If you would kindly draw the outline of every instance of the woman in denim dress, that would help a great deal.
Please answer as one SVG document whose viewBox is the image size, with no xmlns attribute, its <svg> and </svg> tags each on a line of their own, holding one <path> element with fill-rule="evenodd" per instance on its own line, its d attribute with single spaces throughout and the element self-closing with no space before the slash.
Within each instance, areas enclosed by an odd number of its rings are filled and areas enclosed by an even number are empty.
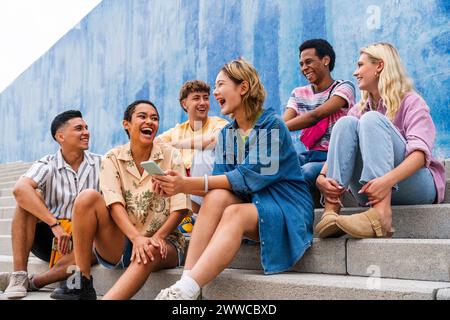
<svg viewBox="0 0 450 320">
<path fill-rule="evenodd" d="M 212 176 L 196 177 L 183 177 L 173 171 L 167 171 L 165 176 L 154 177 L 155 188 L 160 188 L 160 194 L 168 196 L 182 192 L 206 196 L 192 234 L 184 271 L 181 279 L 170 287 L 161 291 L 156 299 L 196 299 L 200 293 L 200 288 L 213 280 L 228 266 L 239 250 L 242 238 L 246 237 L 259 242 L 261 250 L 261 261 L 264 272 L 269 275 L 291 269 L 303 255 L 312 242 L 313 204 L 307 185 L 302 175 L 299 161 L 287 128 L 281 119 L 276 116 L 273 110 L 262 108 L 266 93 L 255 68 L 243 59 L 228 62 L 220 71 L 217 77 L 214 95 L 220 106 L 222 115 L 231 115 L 234 121 L 222 129 L 216 148 L 216 157 Z"/>
</svg>

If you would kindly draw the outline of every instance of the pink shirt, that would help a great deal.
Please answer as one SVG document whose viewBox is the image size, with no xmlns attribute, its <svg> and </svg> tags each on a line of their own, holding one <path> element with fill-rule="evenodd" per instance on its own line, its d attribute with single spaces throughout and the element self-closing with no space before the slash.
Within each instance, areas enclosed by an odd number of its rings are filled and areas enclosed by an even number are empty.
<svg viewBox="0 0 450 320">
<path fill-rule="evenodd" d="M 424 152 L 426 160 L 425 166 L 430 169 L 433 176 L 437 192 L 438 204 L 444 200 L 446 179 L 445 181 L 445 170 L 442 164 L 432 156 L 432 148 L 434 144 L 436 135 L 434 123 L 431 117 L 429 108 L 421 96 L 415 92 L 409 92 L 404 95 L 399 109 L 393 123 L 406 140 L 406 151 L 405 158 L 414 151 L 419 150 Z M 359 118 L 363 115 L 356 104 L 354 107 L 349 110 L 348 115 Z M 386 110 L 381 100 L 376 110 L 385 115 Z M 369 98 L 365 112 L 371 110 L 370 106 L 371 102 Z"/>
</svg>

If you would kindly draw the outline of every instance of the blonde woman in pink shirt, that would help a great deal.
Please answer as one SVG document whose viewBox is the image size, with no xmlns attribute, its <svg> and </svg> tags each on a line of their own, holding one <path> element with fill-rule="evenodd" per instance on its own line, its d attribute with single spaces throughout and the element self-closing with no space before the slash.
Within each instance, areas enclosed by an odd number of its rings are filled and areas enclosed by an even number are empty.
<svg viewBox="0 0 450 320">
<path fill-rule="evenodd" d="M 439 203 L 443 201 L 445 185 L 445 173 L 443 165 L 432 157 L 432 149 L 435 139 L 435 127 L 431 117 L 429 108 L 421 96 L 414 90 L 412 82 L 408 76 L 396 49 L 388 43 L 376 43 L 360 50 L 360 55 L 354 75 L 357 79 L 361 93 L 361 101 L 348 111 L 348 116 L 341 118 L 335 125 L 331 137 L 327 161 L 316 181 L 317 185 L 325 199 L 325 210 L 315 230 L 322 238 L 339 236 L 346 233 L 356 238 L 389 237 L 393 234 L 391 205 L 406 205 Z M 341 207 L 340 197 L 348 187 L 361 206 L 370 206 L 369 210 L 353 215 L 339 215 Z"/>
</svg>

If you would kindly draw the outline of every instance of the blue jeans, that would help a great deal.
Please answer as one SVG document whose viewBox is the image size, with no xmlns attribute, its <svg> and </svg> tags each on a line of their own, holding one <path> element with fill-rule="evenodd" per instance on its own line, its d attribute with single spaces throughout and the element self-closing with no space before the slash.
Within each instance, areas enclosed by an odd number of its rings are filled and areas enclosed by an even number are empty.
<svg viewBox="0 0 450 320">
<path fill-rule="evenodd" d="M 316 180 L 327 158 L 327 152 L 321 151 L 312 150 L 310 151 L 306 151 L 299 154 L 299 159 L 302 170 L 305 180 L 308 184 L 311 194 L 318 190 L 317 189 L 316 184 Z"/>
<path fill-rule="evenodd" d="M 360 119 L 349 116 L 339 119 L 333 128 L 330 143 L 327 162 L 328 166 L 327 176 L 335 180 L 344 187 L 349 188 L 361 206 L 368 202 L 367 195 L 357 193 L 364 184 L 391 171 L 405 159 L 406 145 L 406 140 L 388 118 L 376 111 L 366 112 Z M 430 170 L 426 167 L 422 167 L 412 175 L 393 187 L 392 200 L 392 205 L 432 204 L 436 199 L 436 190 L 433 177 Z"/>
</svg>

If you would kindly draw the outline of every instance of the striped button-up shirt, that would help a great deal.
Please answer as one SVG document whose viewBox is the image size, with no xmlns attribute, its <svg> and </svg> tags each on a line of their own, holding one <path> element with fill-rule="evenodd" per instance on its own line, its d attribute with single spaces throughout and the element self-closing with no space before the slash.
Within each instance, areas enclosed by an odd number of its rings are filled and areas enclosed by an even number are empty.
<svg viewBox="0 0 450 320">
<path fill-rule="evenodd" d="M 38 187 L 43 193 L 45 203 L 50 212 L 54 214 L 57 219 L 71 219 L 73 206 L 75 199 L 82 190 L 91 189 L 100 190 L 99 185 L 99 176 L 101 160 L 101 156 L 87 151 L 84 152 L 84 158 L 76 173 L 69 164 L 67 164 L 62 155 L 60 149 L 55 155 L 48 155 L 36 162 L 32 166 L 23 176 L 32 179 L 37 183 Z"/>
</svg>

